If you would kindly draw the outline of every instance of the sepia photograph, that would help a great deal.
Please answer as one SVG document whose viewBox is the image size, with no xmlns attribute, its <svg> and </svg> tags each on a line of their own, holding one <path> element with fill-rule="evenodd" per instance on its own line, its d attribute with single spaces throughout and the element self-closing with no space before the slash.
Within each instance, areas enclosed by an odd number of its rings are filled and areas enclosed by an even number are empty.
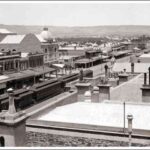
<svg viewBox="0 0 150 150">
<path fill-rule="evenodd" d="M 99 149 L 112 148 L 150 148 L 150 43 L 150 2 L 146 1 L 43 1 L 0 1 L 0 147 L 11 148 L 15 149 L 20 148 L 30 149 L 31 147 L 42 149 L 46 148 L 51 149 L 95 148 Z"/>
</svg>

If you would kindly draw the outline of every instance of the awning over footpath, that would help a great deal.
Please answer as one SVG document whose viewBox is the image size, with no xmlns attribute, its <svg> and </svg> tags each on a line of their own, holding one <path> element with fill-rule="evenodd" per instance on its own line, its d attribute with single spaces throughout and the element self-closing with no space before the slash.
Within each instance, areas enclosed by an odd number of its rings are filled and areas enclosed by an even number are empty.
<svg viewBox="0 0 150 150">
<path fill-rule="evenodd" d="M 41 74 L 51 73 L 57 70 L 53 68 L 47 67 L 47 66 L 44 66 L 44 67 L 37 67 L 37 68 L 33 68 L 32 71 L 34 71 L 36 73 L 36 75 L 41 75 Z M 31 69 L 30 70 L 31 70 Z"/>
<path fill-rule="evenodd" d="M 45 67 L 42 67 L 34 68 L 18 72 L 14 73 L 8 75 L 8 78 L 11 80 L 15 80 L 27 78 L 37 76 L 44 74 L 49 73 L 56 71 L 56 69 L 44 66 Z"/>
<path fill-rule="evenodd" d="M 30 73 L 29 75 L 27 69 L 26 71 L 19 72 L 10 74 L 8 75 L 11 80 L 15 80 L 22 79 L 34 76 L 35 75 Z"/>
<path fill-rule="evenodd" d="M 108 56 L 95 56 L 97 57 L 93 57 L 90 59 L 86 58 L 80 59 L 75 62 L 75 64 L 84 64 L 92 62 L 99 60 L 104 60 L 108 58 Z"/>
</svg>

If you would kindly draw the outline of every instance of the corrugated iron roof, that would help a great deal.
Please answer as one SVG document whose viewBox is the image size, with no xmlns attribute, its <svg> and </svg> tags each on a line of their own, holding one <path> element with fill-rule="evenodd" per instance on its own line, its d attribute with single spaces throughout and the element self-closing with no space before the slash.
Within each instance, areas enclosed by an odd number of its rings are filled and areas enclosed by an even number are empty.
<svg viewBox="0 0 150 150">
<path fill-rule="evenodd" d="M 24 39 L 25 35 L 7 35 L 0 43 L 1 44 L 18 44 Z"/>
<path fill-rule="evenodd" d="M 6 29 L 0 28 L 0 33 L 3 34 L 14 33 Z"/>
<path fill-rule="evenodd" d="M 44 40 L 40 34 L 35 34 L 36 38 L 37 37 L 40 42 L 46 42 L 46 40 Z"/>
<path fill-rule="evenodd" d="M 38 67 L 30 69 L 31 70 L 39 74 L 40 76 L 40 74 L 52 72 L 56 70 L 56 69 L 45 66 L 43 67 Z"/>
<path fill-rule="evenodd" d="M 143 54 L 139 57 L 142 58 L 150 58 L 150 53 L 146 54 Z"/>
</svg>

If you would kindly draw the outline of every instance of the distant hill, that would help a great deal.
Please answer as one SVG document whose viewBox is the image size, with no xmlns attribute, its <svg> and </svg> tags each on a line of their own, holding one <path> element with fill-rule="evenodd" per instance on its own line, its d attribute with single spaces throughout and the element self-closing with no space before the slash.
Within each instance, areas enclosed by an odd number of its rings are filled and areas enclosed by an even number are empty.
<svg viewBox="0 0 150 150">
<path fill-rule="evenodd" d="M 54 37 L 88 37 L 95 36 L 93 37 L 102 36 L 109 36 L 113 35 L 126 36 L 134 36 L 146 34 L 144 35 L 150 35 L 150 26 L 146 26 L 130 25 L 122 25 L 120 26 L 102 26 L 80 27 L 76 27 L 54 26 L 47 26 Z M 43 26 L 33 26 L 15 25 L 8 25 L 0 24 L 0 28 L 5 28 L 13 32 L 20 34 L 34 33 L 37 34 L 41 33 Z"/>
</svg>

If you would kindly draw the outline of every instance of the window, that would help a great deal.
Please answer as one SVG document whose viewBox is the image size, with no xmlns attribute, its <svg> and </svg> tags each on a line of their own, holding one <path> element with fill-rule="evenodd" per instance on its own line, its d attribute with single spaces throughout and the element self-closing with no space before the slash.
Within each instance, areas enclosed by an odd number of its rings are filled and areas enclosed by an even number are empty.
<svg viewBox="0 0 150 150">
<path fill-rule="evenodd" d="M 45 53 L 47 53 L 47 49 L 45 49 Z"/>
</svg>

